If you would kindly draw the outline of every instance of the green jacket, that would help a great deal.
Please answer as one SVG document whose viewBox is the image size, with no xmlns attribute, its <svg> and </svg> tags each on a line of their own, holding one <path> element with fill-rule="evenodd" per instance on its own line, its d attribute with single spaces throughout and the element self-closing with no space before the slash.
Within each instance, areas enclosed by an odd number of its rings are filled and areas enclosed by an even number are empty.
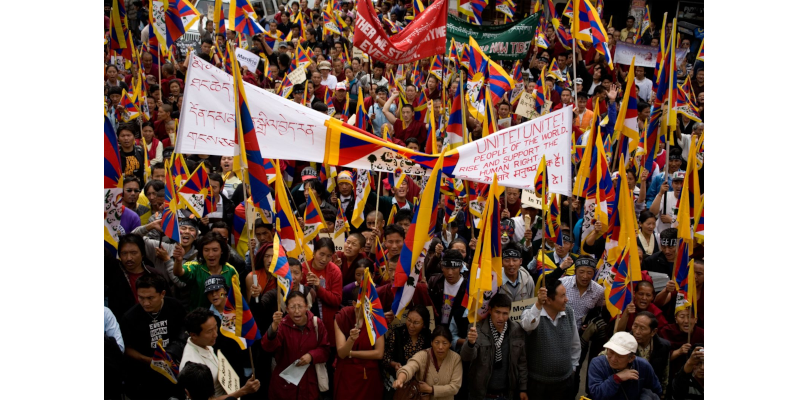
<svg viewBox="0 0 800 400">
<path fill-rule="evenodd" d="M 211 274 L 205 264 L 201 264 L 196 261 L 192 261 L 183 263 L 183 274 L 178 278 L 182 281 L 186 283 L 189 290 L 189 311 L 197 307 L 208 308 L 211 304 L 207 298 L 204 291 L 205 286 L 205 282 Z M 232 280 L 233 276 L 238 276 L 238 272 L 231 265 L 226 263 L 223 267 L 221 274 L 224 278 L 229 291 L 232 286 Z"/>
</svg>

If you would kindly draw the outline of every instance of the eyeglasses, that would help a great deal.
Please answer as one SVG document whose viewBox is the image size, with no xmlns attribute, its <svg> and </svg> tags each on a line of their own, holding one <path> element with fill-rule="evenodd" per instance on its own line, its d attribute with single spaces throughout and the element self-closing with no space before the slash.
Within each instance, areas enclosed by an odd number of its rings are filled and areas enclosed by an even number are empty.
<svg viewBox="0 0 800 400">
<path fill-rule="evenodd" d="M 305 306 L 297 305 L 293 305 L 295 306 L 287 307 L 288 310 L 293 311 L 299 311 L 303 309 L 304 307 Z"/>
<path fill-rule="evenodd" d="M 142 191 L 139 189 L 127 188 L 129 189 L 125 189 L 125 191 L 129 193 L 133 192 L 138 193 Z"/>
</svg>

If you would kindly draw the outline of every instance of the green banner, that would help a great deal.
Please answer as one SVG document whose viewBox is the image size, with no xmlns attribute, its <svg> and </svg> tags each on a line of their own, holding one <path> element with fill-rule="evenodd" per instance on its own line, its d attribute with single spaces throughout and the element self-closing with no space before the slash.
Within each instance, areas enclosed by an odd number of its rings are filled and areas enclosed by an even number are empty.
<svg viewBox="0 0 800 400">
<path fill-rule="evenodd" d="M 483 51 L 493 60 L 516 60 L 523 59 L 527 53 L 535 34 L 535 27 L 538 22 L 539 12 L 519 22 L 501 25 L 474 25 L 465 20 L 449 15 L 447 19 L 447 35 L 448 45 L 452 38 L 461 45 L 469 43 L 469 37 L 472 36 L 478 43 Z"/>
</svg>

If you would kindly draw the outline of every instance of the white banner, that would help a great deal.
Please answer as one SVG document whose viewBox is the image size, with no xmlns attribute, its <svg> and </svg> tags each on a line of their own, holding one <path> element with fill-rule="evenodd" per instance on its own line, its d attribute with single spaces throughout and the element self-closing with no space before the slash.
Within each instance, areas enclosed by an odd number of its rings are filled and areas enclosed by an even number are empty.
<svg viewBox="0 0 800 400">
<path fill-rule="evenodd" d="M 636 66 L 640 66 L 648 68 L 655 68 L 657 56 L 659 50 L 658 47 L 654 47 L 643 45 L 638 45 L 622 42 L 618 42 L 616 46 L 614 58 L 614 63 L 626 65 L 630 65 L 633 57 L 636 56 Z M 676 66 L 680 64 L 686 56 L 688 49 L 679 49 L 676 50 Z"/>
<path fill-rule="evenodd" d="M 572 108 L 568 107 L 550 113 L 546 115 L 513 127 L 501 130 L 489 136 L 458 147 L 459 158 L 453 173 L 453 177 L 482 182 L 492 182 L 493 174 L 497 173 L 499 185 L 524 189 L 533 189 L 535 176 L 541 157 L 545 155 L 548 166 L 548 185 L 550 192 L 570 196 L 572 181 L 570 160 L 572 124 Z"/>
<path fill-rule="evenodd" d="M 180 122 L 177 137 L 176 152 L 184 154 L 200 154 L 230 156 L 234 155 L 234 138 L 235 116 L 233 84 L 233 77 L 192 54 L 187 76 Z M 327 128 L 324 122 L 331 117 L 300 105 L 245 82 L 245 91 L 263 158 L 268 158 L 322 162 L 324 157 Z"/>
</svg>

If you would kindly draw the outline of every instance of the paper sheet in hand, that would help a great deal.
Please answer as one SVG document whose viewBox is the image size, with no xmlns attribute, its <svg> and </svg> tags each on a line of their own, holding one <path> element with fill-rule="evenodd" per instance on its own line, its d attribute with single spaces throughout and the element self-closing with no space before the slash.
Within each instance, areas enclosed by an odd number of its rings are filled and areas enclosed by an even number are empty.
<svg viewBox="0 0 800 400">
<path fill-rule="evenodd" d="M 312 364 L 307 364 L 303 366 L 298 366 L 296 365 L 299 360 L 294 363 L 289 365 L 285 370 L 281 372 L 279 376 L 288 382 L 296 386 L 297 386 L 300 381 L 308 368 Z"/>
</svg>

